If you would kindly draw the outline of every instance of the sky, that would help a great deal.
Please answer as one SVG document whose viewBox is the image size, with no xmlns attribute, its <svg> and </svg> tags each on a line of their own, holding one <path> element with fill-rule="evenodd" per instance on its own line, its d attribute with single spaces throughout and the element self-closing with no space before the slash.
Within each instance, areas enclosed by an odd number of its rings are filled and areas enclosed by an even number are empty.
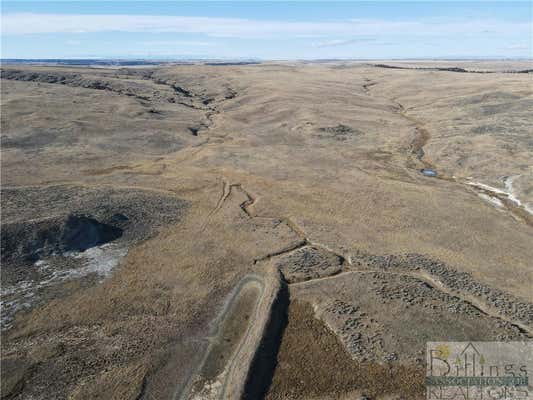
<svg viewBox="0 0 533 400">
<path fill-rule="evenodd" d="M 134 59 L 349 59 L 468 58 L 533 58 L 532 2 L 492 1 L 365 1 L 261 1 L 249 0 L 245 2 L 209 1 L 137 1 L 133 0 L 83 1 L 47 1 L 3 0 L 1 4 L 1 58 L 111 58 Z"/>
</svg>

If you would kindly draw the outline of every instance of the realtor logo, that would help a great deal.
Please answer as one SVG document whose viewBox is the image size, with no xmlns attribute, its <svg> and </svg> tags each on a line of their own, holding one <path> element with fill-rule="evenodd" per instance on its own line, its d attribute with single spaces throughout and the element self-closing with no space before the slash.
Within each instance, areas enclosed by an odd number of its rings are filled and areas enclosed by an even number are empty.
<svg viewBox="0 0 533 400">
<path fill-rule="evenodd" d="M 529 375 L 533 370 L 533 342 L 427 342 L 427 349 L 426 398 L 430 400 L 496 400 L 533 399 L 533 389 L 529 380 Z"/>
</svg>

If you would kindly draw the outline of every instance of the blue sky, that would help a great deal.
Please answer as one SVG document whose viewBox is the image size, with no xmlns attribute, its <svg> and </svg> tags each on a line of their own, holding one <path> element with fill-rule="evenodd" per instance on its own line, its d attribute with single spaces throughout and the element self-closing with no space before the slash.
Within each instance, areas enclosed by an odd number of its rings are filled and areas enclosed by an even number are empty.
<svg viewBox="0 0 533 400">
<path fill-rule="evenodd" d="M 532 7 L 530 2 L 460 1 L 435 2 L 429 1 L 375 1 L 359 2 L 305 1 L 237 2 L 215 1 L 30 1 L 2 1 L 2 25 L 1 52 L 2 58 L 152 58 L 160 59 L 199 58 L 319 59 L 332 58 L 362 59 L 377 58 L 532 58 Z"/>
</svg>

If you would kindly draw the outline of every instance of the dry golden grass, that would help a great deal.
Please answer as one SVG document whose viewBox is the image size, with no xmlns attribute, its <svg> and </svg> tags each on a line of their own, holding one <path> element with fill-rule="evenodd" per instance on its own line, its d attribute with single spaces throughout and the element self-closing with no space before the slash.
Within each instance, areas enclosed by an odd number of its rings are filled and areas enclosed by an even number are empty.
<svg viewBox="0 0 533 400">
<path fill-rule="evenodd" d="M 55 299 L 30 312 L 20 314 L 13 328 L 2 334 L 2 354 L 14 366 L 5 372 L 15 398 L 45 392 L 55 398 L 135 398 L 139 395 L 168 398 L 198 363 L 202 340 L 232 288 L 247 273 L 267 274 L 261 265 L 253 260 L 284 249 L 304 237 L 343 255 L 359 250 L 374 254 L 420 253 L 441 261 L 457 271 L 468 272 L 477 281 L 531 303 L 533 237 L 528 212 L 499 209 L 483 200 L 466 181 L 473 180 L 502 188 L 504 176 L 516 176 L 515 194 L 524 204 L 533 202 L 533 188 L 530 74 L 479 74 L 374 68 L 361 63 L 315 65 L 266 63 L 246 66 L 183 66 L 152 68 L 145 77 L 120 69 L 99 69 L 14 67 L 24 71 L 55 74 L 72 73 L 136 91 L 135 97 L 116 90 L 99 90 L 55 83 L 2 80 L 2 183 L 5 187 L 61 183 L 101 187 L 142 188 L 175 196 L 190 202 L 190 208 L 180 223 L 163 227 L 157 236 L 134 247 L 111 278 L 97 285 Z M 386 366 L 354 364 L 347 359 L 335 338 L 318 322 L 309 318 L 308 306 L 291 305 L 289 323 L 280 354 L 291 362 L 283 378 L 276 372 L 271 398 L 292 390 L 309 396 L 364 387 L 372 394 L 395 391 L 420 394 L 420 370 L 405 366 L 390 376 Z M 421 176 L 418 168 L 432 164 L 442 176 L 436 179 Z M 309 362 L 327 363 L 328 373 L 306 366 Z M 169 84 L 190 90 L 191 98 L 176 93 Z M 305 384 L 298 383 L 295 367 L 301 366 Z M 307 346 L 314 346 L 307 356 L 297 353 Z M 252 203 L 247 210 L 251 217 L 240 207 L 246 202 Z M 224 198 L 228 185 L 238 185 Z"/>
</svg>

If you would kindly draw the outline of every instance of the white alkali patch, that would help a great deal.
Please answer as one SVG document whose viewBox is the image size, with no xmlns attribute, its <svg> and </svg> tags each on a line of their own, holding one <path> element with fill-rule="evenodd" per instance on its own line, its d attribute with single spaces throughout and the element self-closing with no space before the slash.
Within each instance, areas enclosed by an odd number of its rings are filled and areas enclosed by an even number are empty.
<svg viewBox="0 0 533 400">
<path fill-rule="evenodd" d="M 2 329 L 6 329 L 10 327 L 14 316 L 17 312 L 23 309 L 30 308 L 36 303 L 39 298 L 38 291 L 59 284 L 62 282 L 73 279 L 80 279 L 94 273 L 101 279 L 108 278 L 121 261 L 127 254 L 127 248 L 117 246 L 113 244 L 105 244 L 105 245 L 94 247 L 82 252 L 69 252 L 64 254 L 63 257 L 70 257 L 79 260 L 78 267 L 65 269 L 59 269 L 54 266 L 54 256 L 36 261 L 33 266 L 38 269 L 42 278 L 39 280 L 31 281 L 27 280 L 19 282 L 15 285 L 2 287 L 0 291 L 2 313 L 0 321 L 0 325 Z"/>
</svg>

